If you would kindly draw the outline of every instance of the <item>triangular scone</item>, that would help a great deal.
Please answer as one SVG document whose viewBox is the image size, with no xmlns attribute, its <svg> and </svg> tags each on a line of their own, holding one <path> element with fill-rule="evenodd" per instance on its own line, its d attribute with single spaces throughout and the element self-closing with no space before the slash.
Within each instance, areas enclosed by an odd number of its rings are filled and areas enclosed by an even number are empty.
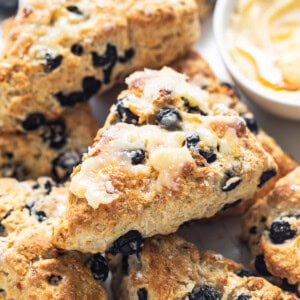
<svg viewBox="0 0 300 300">
<path fill-rule="evenodd" d="M 299 251 L 300 237 L 300 167 L 299 167 L 277 182 L 274 188 L 266 198 L 257 199 L 256 203 L 248 210 L 244 218 L 243 227 L 243 238 L 247 243 L 254 257 L 253 266 L 258 272 L 265 276 L 275 276 L 276 280 L 281 279 L 283 285 L 292 289 L 300 294 L 300 255 Z"/>
<path fill-rule="evenodd" d="M 139 231 L 143 237 L 174 232 L 180 224 L 191 219 L 209 217 L 213 215 L 230 203 L 250 197 L 275 171 L 276 167 L 272 159 L 257 142 L 256 138 L 247 128 L 245 121 L 234 112 L 223 106 L 217 105 L 211 108 L 208 105 L 208 94 L 196 86 L 189 84 L 186 77 L 168 68 L 164 68 L 160 71 L 137 72 L 127 79 L 129 88 L 120 95 L 117 103 L 112 109 L 104 128 L 99 131 L 95 142 L 79 167 L 75 169 L 70 186 L 70 196 L 67 217 L 55 236 L 57 245 L 65 249 L 74 249 L 86 252 L 95 252 L 107 250 L 116 239 L 133 229 Z"/>
<path fill-rule="evenodd" d="M 138 255 L 132 255 L 128 256 L 124 255 L 113 256 L 109 255 L 113 276 L 113 289 L 116 299 L 124 300 L 145 299 L 175 300 L 226 300 L 230 299 L 237 300 L 294 300 L 299 299 L 293 294 L 284 292 L 279 288 L 271 284 L 265 279 L 245 270 L 243 266 L 212 251 L 200 251 L 192 244 L 175 235 L 169 236 L 158 236 L 145 240 L 143 248 Z"/>
<path fill-rule="evenodd" d="M 74 252 L 63 252 L 55 248 L 52 243 L 52 229 L 64 215 L 66 208 L 68 191 L 67 187 L 61 186 L 57 187 L 49 178 L 40 178 L 36 181 L 18 182 L 14 179 L 0 179 L 0 299 L 46 299 L 103 300 L 107 299 L 106 291 L 101 283 L 108 276 L 108 268 L 104 258 L 100 254 L 90 255 L 85 255 Z"/>
<path fill-rule="evenodd" d="M 22 4 L 16 16 L 11 22 L 5 34 L 5 45 L 1 54 L 0 75 L 0 95 L 1 99 L 0 114 L 0 130 L 7 131 L 24 130 L 20 125 L 20 121 L 26 119 L 27 115 L 33 112 L 43 113 L 47 118 L 54 118 L 61 114 L 62 110 L 77 103 L 88 100 L 92 95 L 105 91 L 134 70 L 146 67 L 156 68 L 165 65 L 184 53 L 197 39 L 199 35 L 199 18 L 195 0 L 126 0 L 122 1 L 114 0 L 25 0 Z"/>
</svg>

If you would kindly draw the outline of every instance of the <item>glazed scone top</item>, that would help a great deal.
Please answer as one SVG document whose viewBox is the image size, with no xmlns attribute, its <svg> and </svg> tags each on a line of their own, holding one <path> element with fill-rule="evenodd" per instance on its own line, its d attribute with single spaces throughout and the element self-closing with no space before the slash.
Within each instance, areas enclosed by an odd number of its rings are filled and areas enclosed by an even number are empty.
<svg viewBox="0 0 300 300">
<path fill-rule="evenodd" d="M 131 178 L 135 176 L 144 181 L 150 181 L 154 177 L 155 183 L 147 193 L 151 200 L 151 194 L 163 192 L 170 195 L 180 192 L 186 176 L 201 177 L 201 167 L 205 167 L 215 173 L 223 183 L 220 188 L 224 193 L 233 189 L 241 183 L 242 178 L 240 173 L 243 167 L 240 160 L 248 150 L 248 145 L 240 141 L 251 137 L 251 133 L 247 130 L 245 121 L 234 112 L 221 105 L 217 105 L 211 110 L 208 106 L 208 94 L 199 88 L 187 83 L 186 77 L 168 68 L 159 71 L 148 70 L 136 73 L 127 80 L 129 86 L 128 90 L 121 94 L 117 105 L 112 110 L 114 117 L 109 118 L 107 123 L 118 121 L 110 127 L 106 125 L 102 131 L 80 167 L 75 173 L 71 181 L 70 190 L 79 198 L 86 198 L 88 202 L 93 208 L 97 208 L 100 204 L 106 204 L 118 199 L 122 193 L 114 183 L 114 177 L 127 175 Z M 265 163 L 271 165 L 265 166 L 266 170 L 272 167 L 272 161 L 267 159 Z M 220 114 L 215 116 L 215 110 Z M 257 180 L 256 185 L 261 185 Z"/>
<path fill-rule="evenodd" d="M 190 300 L 203 299 L 226 300 L 230 299 L 237 300 L 257 300 L 262 299 L 269 300 L 298 299 L 295 295 L 286 293 L 269 283 L 264 279 L 260 277 L 256 277 L 252 272 L 245 270 L 243 266 L 231 260 L 225 258 L 220 254 L 210 251 L 205 251 L 201 252 L 192 244 L 175 235 L 169 236 L 158 236 L 145 240 L 143 248 L 138 255 L 122 256 L 124 257 L 109 255 L 109 259 L 113 274 L 113 287 L 115 292 L 115 296 L 119 299 L 165 299 L 171 300 L 175 299 Z"/>
<path fill-rule="evenodd" d="M 95 256 L 83 255 L 73 252 L 64 253 L 55 248 L 52 243 L 52 228 L 57 225 L 59 220 L 65 215 L 67 202 L 68 188 L 64 186 L 57 186 L 47 177 L 32 181 L 19 182 L 14 179 L 0 179 L 0 298 L 7 299 L 67 299 L 84 299 L 107 299 L 106 293 L 98 279 L 106 279 L 108 270 L 103 257 L 99 258 L 99 254 Z M 102 274 L 93 272 L 96 258 L 102 262 Z"/>
<path fill-rule="evenodd" d="M 245 216 L 243 226 L 243 238 L 247 241 L 252 253 L 255 257 L 254 262 L 254 267 L 262 274 L 268 276 L 272 275 L 280 278 L 289 283 L 300 294 L 300 257 L 299 253 L 300 233 L 300 169 L 299 167 L 278 181 L 273 191 L 264 199 L 259 199 L 250 209 Z"/>
</svg>

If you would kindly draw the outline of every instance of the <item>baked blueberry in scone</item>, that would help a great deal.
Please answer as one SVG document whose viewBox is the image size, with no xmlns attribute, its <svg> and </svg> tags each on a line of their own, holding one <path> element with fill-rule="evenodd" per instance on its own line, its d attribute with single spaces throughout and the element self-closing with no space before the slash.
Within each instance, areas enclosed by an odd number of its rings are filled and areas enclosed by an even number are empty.
<svg viewBox="0 0 300 300">
<path fill-rule="evenodd" d="M 60 117 L 53 119 L 47 120 L 43 114 L 37 112 L 29 115 L 23 122 L 22 126 L 26 128 L 27 133 L 4 133 L 0 132 L 0 177 L 14 177 L 20 180 L 29 179 L 35 179 L 41 176 L 51 176 L 56 182 L 63 182 L 67 180 L 72 172 L 74 167 L 80 163 L 82 153 L 86 152 L 97 131 L 98 124 L 94 118 L 88 104 L 84 103 L 72 108 L 67 109 Z"/>
<path fill-rule="evenodd" d="M 197 5 L 194 0 L 168 0 L 164 1 L 156 0 L 127 0 L 123 1 L 113 0 L 96 1 L 92 0 L 27 0 L 22 2 L 17 15 L 6 24 L 4 36 L 4 48 L 1 54 L 2 61 L 0 65 L 0 92 L 2 104 L 0 108 L 0 130 L 4 131 L 27 130 L 21 125 L 31 113 L 40 112 L 49 120 L 58 117 L 64 109 L 89 99 L 92 95 L 103 92 L 112 86 L 134 70 L 146 67 L 158 68 L 181 56 L 196 41 L 199 35 L 199 21 Z"/>
<path fill-rule="evenodd" d="M 218 254 L 211 251 L 200 251 L 192 244 L 175 235 L 168 236 L 157 236 L 145 240 L 143 249 L 136 255 L 129 255 L 119 254 L 115 256 L 111 254 L 107 257 L 113 273 L 113 279 L 112 288 L 116 299 L 125 300 L 145 300 L 149 299 L 174 300 L 226 300 L 230 299 L 235 300 L 282 300 L 284 299 L 295 300 L 299 298 L 291 293 L 284 292 L 279 288 L 271 284 L 266 280 L 244 269 L 243 266 Z"/>
<path fill-rule="evenodd" d="M 52 243 L 52 234 L 53 228 L 64 215 L 66 210 L 68 190 L 67 186 L 57 186 L 51 179 L 44 177 L 34 181 L 19 182 L 14 179 L 0 179 L 0 299 L 77 299 L 101 300 L 108 299 L 102 283 L 108 276 L 108 267 L 104 258 L 98 253 L 92 255 L 88 254 L 84 255 L 77 252 L 64 252 L 55 248 Z"/>
<path fill-rule="evenodd" d="M 96 140 L 85 156 L 81 165 L 77 167 L 72 175 L 70 187 L 69 207 L 67 216 L 55 235 L 57 245 L 64 249 L 74 249 L 85 252 L 101 252 L 113 246 L 114 241 L 133 231 L 140 237 L 148 237 L 157 234 L 167 234 L 175 231 L 180 225 L 188 220 L 212 216 L 228 203 L 251 197 L 262 183 L 261 178 L 267 170 L 276 170 L 276 166 L 271 158 L 257 142 L 256 137 L 247 129 L 246 122 L 234 111 L 224 107 L 220 110 L 218 106 L 208 105 L 209 94 L 198 87 L 187 82 L 187 78 L 169 68 L 164 68 L 159 71 L 148 70 L 135 73 L 127 79 L 128 88 L 119 95 L 117 102 L 112 108 L 105 125 L 98 133 Z"/>
<path fill-rule="evenodd" d="M 300 294 L 300 256 L 299 252 L 300 234 L 300 169 L 299 167 L 277 182 L 275 187 L 266 198 L 258 199 L 245 215 L 243 226 L 243 238 L 247 243 L 254 257 L 253 266 L 258 272 L 265 276 L 273 276 L 281 279 L 283 288 L 296 291 Z"/>
<path fill-rule="evenodd" d="M 272 170 L 268 170 L 262 177 L 262 183 L 265 182 L 260 189 L 258 189 L 253 198 L 242 202 L 238 199 L 231 204 L 223 207 L 222 214 L 217 215 L 219 216 L 239 214 L 243 213 L 254 202 L 256 198 L 262 197 L 268 194 L 268 192 L 272 190 L 277 180 L 289 173 L 299 165 L 278 145 L 276 141 L 261 129 L 258 125 L 255 117 L 241 100 L 241 95 L 237 88 L 231 84 L 223 82 L 217 79 L 210 67 L 203 57 L 191 49 L 184 58 L 173 63 L 172 67 L 180 72 L 187 74 L 190 81 L 197 85 L 209 93 L 209 106 L 219 105 L 221 111 L 223 106 L 234 110 L 244 119 L 249 130 L 256 135 L 258 141 L 262 146 L 274 159 L 278 167 L 276 173 Z M 195 109 L 192 107 L 188 107 L 190 111 Z M 270 179 L 266 182 L 264 181 Z"/>
</svg>

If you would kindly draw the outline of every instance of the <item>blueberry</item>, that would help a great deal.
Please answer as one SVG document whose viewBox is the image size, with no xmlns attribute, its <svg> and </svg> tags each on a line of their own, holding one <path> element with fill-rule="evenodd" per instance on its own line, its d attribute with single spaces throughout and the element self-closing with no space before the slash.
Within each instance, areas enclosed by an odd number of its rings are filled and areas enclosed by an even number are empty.
<svg viewBox="0 0 300 300">
<path fill-rule="evenodd" d="M 46 195 L 49 195 L 51 193 L 52 189 L 52 182 L 49 180 L 48 179 L 44 185 L 44 187 L 46 191 Z"/>
<path fill-rule="evenodd" d="M 187 147 L 189 148 L 193 147 L 193 148 L 197 147 L 197 146 L 200 141 L 200 139 L 198 135 L 196 134 L 194 134 L 192 135 L 188 137 L 187 136 L 186 143 Z"/>
<path fill-rule="evenodd" d="M 131 230 L 124 235 L 117 239 L 109 250 L 110 253 L 114 254 L 121 253 L 124 255 L 129 256 L 127 255 L 137 254 L 142 250 L 143 242 L 142 236 L 139 232 L 135 230 Z"/>
<path fill-rule="evenodd" d="M 61 55 L 59 55 L 54 58 L 48 53 L 46 53 L 45 57 L 46 61 L 45 72 L 50 72 L 54 70 L 60 66 L 63 60 L 63 56 Z"/>
<path fill-rule="evenodd" d="M 83 102 L 85 99 L 84 94 L 85 93 L 81 92 L 76 91 L 78 92 L 73 92 L 69 94 L 64 94 L 63 92 L 59 92 L 54 95 L 57 99 L 59 102 L 61 106 L 73 106 L 78 103 Z"/>
<path fill-rule="evenodd" d="M 27 173 L 23 166 L 19 163 L 9 163 L 2 165 L 0 168 L 2 177 L 11 177 L 15 178 L 20 181 L 24 180 L 26 176 L 26 172 Z"/>
<path fill-rule="evenodd" d="M 256 226 L 252 226 L 251 228 L 250 226 L 249 233 L 252 234 L 257 234 L 257 227 Z"/>
<path fill-rule="evenodd" d="M 41 135 L 42 138 L 44 142 L 48 143 L 49 147 L 53 149 L 59 149 L 63 147 L 66 143 L 66 127 L 64 122 L 65 121 L 57 119 L 59 120 L 48 121 Z"/>
<path fill-rule="evenodd" d="M 166 129 L 169 130 L 177 130 L 181 129 L 180 122 L 182 121 L 182 117 L 181 116 L 177 110 L 173 108 L 169 108 L 167 107 L 159 110 L 156 117 L 158 123 L 161 127 Z"/>
<path fill-rule="evenodd" d="M 5 155 L 6 158 L 11 160 L 12 158 L 13 160 L 14 156 L 13 152 L 6 152 Z"/>
<path fill-rule="evenodd" d="M 277 174 L 276 169 L 269 169 L 264 172 L 263 173 L 260 178 L 260 181 L 258 185 L 259 188 L 263 186 L 266 182 Z"/>
<path fill-rule="evenodd" d="M 145 158 L 145 151 L 143 149 L 140 149 L 136 150 L 130 150 L 126 151 L 127 155 L 131 158 L 131 162 L 133 166 L 134 165 L 142 164 Z"/>
<path fill-rule="evenodd" d="M 243 118 L 245 121 L 248 128 L 252 133 L 257 134 L 258 132 L 258 126 L 256 120 L 254 118 L 250 118 L 244 117 Z"/>
<path fill-rule="evenodd" d="M 110 83 L 110 80 L 111 76 L 115 63 L 110 64 L 108 67 L 107 66 L 104 70 L 103 68 L 103 76 L 104 76 L 103 80 L 104 84 L 106 84 Z"/>
<path fill-rule="evenodd" d="M 264 258 L 265 257 L 261 254 L 262 255 L 258 255 L 255 257 L 254 266 L 255 264 L 255 269 L 256 269 L 258 273 L 264 276 L 269 276 L 271 275 L 267 269 L 266 264 Z"/>
<path fill-rule="evenodd" d="M 228 192 L 234 189 L 242 182 L 242 178 L 238 176 L 235 176 L 231 177 L 227 178 L 227 179 L 225 183 L 222 187 L 222 191 L 224 192 Z"/>
<path fill-rule="evenodd" d="M 109 269 L 105 259 L 101 254 L 97 253 L 97 254 L 92 255 L 87 262 L 87 266 L 88 266 L 95 280 L 105 281 L 107 279 L 109 271 Z"/>
<path fill-rule="evenodd" d="M 119 100 L 117 103 L 116 108 L 118 119 L 122 122 L 124 122 L 130 124 L 137 124 L 139 121 L 139 117 L 130 111 L 130 109 L 124 106 L 124 104 L 122 100 Z"/>
<path fill-rule="evenodd" d="M 4 234 L 5 233 L 5 229 L 6 229 L 4 225 L 2 224 L 1 223 L 1 222 L 10 216 L 10 215 L 13 211 L 13 209 L 10 209 L 2 218 L 0 221 L 0 232 L 0 236 Z"/>
<path fill-rule="evenodd" d="M 286 240 L 291 239 L 295 236 L 297 232 L 296 230 L 292 230 L 290 225 L 288 222 L 284 221 L 276 221 L 272 223 L 269 236 L 273 244 L 281 244 L 285 242 Z"/>
<path fill-rule="evenodd" d="M 74 167 L 80 163 L 81 159 L 81 155 L 78 153 L 74 151 L 70 151 L 63 153 L 56 157 L 52 162 L 52 174 L 55 181 L 60 182 L 64 182 L 68 179 L 72 172 Z"/>
<path fill-rule="evenodd" d="M 41 223 L 47 219 L 47 214 L 46 216 L 45 212 L 41 211 L 37 211 L 36 210 L 35 215 L 38 221 L 39 222 Z"/>
<path fill-rule="evenodd" d="M 48 283 L 55 286 L 59 285 L 59 284 L 62 279 L 63 278 L 59 275 L 50 275 L 52 276 L 48 277 Z"/>
<path fill-rule="evenodd" d="M 252 299 L 252 296 L 250 295 L 243 294 L 239 295 L 236 299 L 237 300 L 248 300 Z"/>
<path fill-rule="evenodd" d="M 289 284 L 286 278 L 285 277 L 282 281 L 281 288 L 285 291 L 291 292 L 297 294 L 298 290 L 297 292 L 297 284 L 293 285 L 295 284 Z"/>
<path fill-rule="evenodd" d="M 239 199 L 235 201 L 234 202 L 225 204 L 222 209 L 222 211 L 224 211 L 231 208 L 236 206 L 240 204 L 242 200 L 243 199 Z"/>
<path fill-rule="evenodd" d="M 75 14 L 79 15 L 83 15 L 83 14 L 79 9 L 77 6 L 69 6 L 65 8 L 67 9 L 67 10 Z"/>
<path fill-rule="evenodd" d="M 101 81 L 92 76 L 87 76 L 89 77 L 85 77 L 82 81 L 82 86 L 84 95 L 84 99 L 87 100 L 92 96 L 98 92 L 101 87 Z"/>
<path fill-rule="evenodd" d="M 30 131 L 35 130 L 37 129 L 46 122 L 45 116 L 41 113 L 29 113 L 31 114 L 27 115 L 26 119 L 22 121 L 22 127 L 25 129 L 23 130 Z"/>
<path fill-rule="evenodd" d="M 4 225 L 0 223 L 0 236 L 2 236 L 4 234 L 5 230 L 5 226 Z"/>
<path fill-rule="evenodd" d="M 81 56 L 83 54 L 84 50 L 83 46 L 79 44 L 73 44 L 71 47 L 71 51 L 74 55 Z"/>
<path fill-rule="evenodd" d="M 207 116 L 207 113 L 203 111 L 197 106 L 191 106 L 189 101 L 185 97 L 181 97 L 182 101 L 183 99 L 184 105 L 188 113 L 199 113 L 200 115 Z"/>
<path fill-rule="evenodd" d="M 35 204 L 34 201 L 31 205 L 29 204 L 25 204 L 23 208 L 23 209 L 27 209 L 30 217 L 32 214 L 32 208 L 33 208 Z"/>
<path fill-rule="evenodd" d="M 106 50 L 104 54 L 99 56 L 97 52 L 92 52 L 92 57 L 93 65 L 96 67 L 101 67 L 105 66 L 109 64 L 115 64 L 117 61 L 117 48 L 109 43 L 108 43 L 106 47 Z"/>
<path fill-rule="evenodd" d="M 15 14 L 17 12 L 18 4 L 18 0 L 1 0 L 0 3 L 0 13 L 2 17 L 4 17 L 2 16 L 8 17 Z"/>
<path fill-rule="evenodd" d="M 147 300 L 148 298 L 148 292 L 146 288 L 139 288 L 137 292 L 138 300 Z"/>
<path fill-rule="evenodd" d="M 124 56 L 119 57 L 118 60 L 120 63 L 126 63 L 131 60 L 134 56 L 135 54 L 135 50 L 133 48 L 129 48 L 125 50 L 124 55 Z"/>
<path fill-rule="evenodd" d="M 189 295 L 189 300 L 221 300 L 221 295 L 215 288 L 205 285 L 204 285 L 200 287 L 195 287 L 191 293 Z"/>
<path fill-rule="evenodd" d="M 236 272 L 236 274 L 237 276 L 242 277 L 247 277 L 254 276 L 256 275 L 252 272 L 247 270 L 242 269 Z"/>
</svg>

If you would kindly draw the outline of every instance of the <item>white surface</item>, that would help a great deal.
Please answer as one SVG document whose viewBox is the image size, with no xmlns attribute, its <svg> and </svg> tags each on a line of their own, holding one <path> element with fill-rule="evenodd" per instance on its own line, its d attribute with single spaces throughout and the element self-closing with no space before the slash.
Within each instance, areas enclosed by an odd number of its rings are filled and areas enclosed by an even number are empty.
<svg viewBox="0 0 300 300">
<path fill-rule="evenodd" d="M 290 94 L 290 98 L 286 96 L 267 88 L 255 81 L 251 81 L 240 72 L 229 55 L 226 43 L 226 34 L 230 21 L 231 16 L 235 6 L 236 0 L 223 0 L 217 2 L 216 9 L 213 20 L 213 29 L 216 39 L 216 45 L 227 68 L 234 80 L 247 95 L 266 110 L 278 116 L 280 116 L 294 120 L 300 120 L 300 99 L 294 99 L 298 94 Z"/>
</svg>

